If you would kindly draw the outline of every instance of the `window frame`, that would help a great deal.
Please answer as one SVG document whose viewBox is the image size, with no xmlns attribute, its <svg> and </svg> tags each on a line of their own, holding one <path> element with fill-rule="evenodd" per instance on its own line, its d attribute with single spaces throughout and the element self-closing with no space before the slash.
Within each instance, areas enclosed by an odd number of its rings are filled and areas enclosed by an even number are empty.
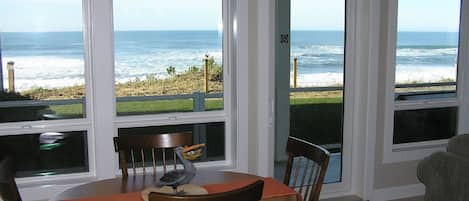
<svg viewBox="0 0 469 201">
<path fill-rule="evenodd" d="M 49 176 L 39 176 L 20 178 L 15 179 L 19 188 L 23 200 L 49 199 L 57 193 L 69 188 L 80 184 L 86 181 L 90 181 L 96 178 L 96 167 L 95 134 L 92 120 L 94 112 L 92 108 L 94 104 L 93 100 L 94 96 L 92 89 L 93 79 L 91 75 L 93 63 L 92 39 L 91 18 L 91 0 L 82 0 L 82 24 L 83 40 L 85 92 L 85 99 L 84 106 L 86 109 L 86 116 L 82 118 L 72 119 L 39 121 L 25 121 L 0 123 L 0 136 L 13 135 L 20 135 L 36 133 L 50 132 L 87 131 L 88 170 L 87 172 L 64 174 Z"/>
<path fill-rule="evenodd" d="M 85 90 L 85 99 L 84 106 L 86 109 L 86 117 L 73 119 L 53 120 L 21 121 L 0 123 L 0 136 L 34 134 L 32 133 L 54 132 L 81 131 L 87 131 L 87 144 L 91 145 L 94 137 L 93 135 L 91 123 L 91 115 L 92 109 L 87 106 L 91 105 L 91 88 L 90 84 L 91 80 L 90 74 L 91 70 L 91 50 L 90 52 L 91 36 L 90 31 L 88 26 L 86 26 L 89 22 L 88 12 L 89 4 L 88 0 L 82 0 L 82 20 L 83 24 L 82 28 L 83 36 L 83 50 Z M 41 176 L 29 177 L 17 179 L 18 185 L 20 185 L 38 181 L 43 182 L 55 181 L 62 178 L 71 178 L 87 176 L 91 176 L 95 169 L 94 158 L 94 147 L 88 145 L 89 166 L 89 170 L 88 172 L 57 175 L 46 177 Z"/>
<path fill-rule="evenodd" d="M 142 115 L 119 116 L 115 112 L 115 130 L 122 128 L 144 127 L 153 126 L 173 125 L 192 124 L 202 123 L 223 122 L 225 123 L 225 160 L 210 162 L 201 162 L 196 164 L 196 166 L 201 168 L 206 167 L 214 167 L 219 169 L 224 168 L 233 168 L 233 152 L 231 148 L 231 145 L 233 141 L 232 136 L 233 131 L 231 130 L 232 126 L 231 111 L 233 99 L 231 87 L 232 87 L 234 79 L 231 73 L 232 69 L 236 66 L 232 59 L 228 59 L 234 48 L 233 33 L 230 29 L 232 26 L 231 18 L 232 12 L 232 4 L 230 4 L 228 0 L 222 0 L 223 32 L 222 54 L 223 70 L 223 98 L 224 105 L 223 110 L 194 112 L 181 112 L 154 114 Z M 115 165 L 116 175 L 121 175 L 121 172 L 118 166 L 118 163 L 114 163 Z M 144 171 L 140 167 L 137 172 Z"/>
<path fill-rule="evenodd" d="M 398 0 L 390 0 L 387 9 L 386 39 L 386 47 L 385 52 L 386 56 L 385 69 L 386 74 L 384 84 L 386 93 L 385 98 L 384 122 L 383 163 L 391 163 L 415 160 L 420 160 L 434 152 L 439 151 L 445 151 L 448 139 L 426 141 L 398 144 L 393 144 L 394 111 L 421 109 L 441 108 L 448 107 L 457 107 L 459 111 L 458 116 L 457 131 L 456 135 L 463 133 L 461 127 L 465 119 L 469 118 L 461 110 L 464 105 L 464 91 L 469 88 L 463 84 L 464 78 L 469 78 L 465 69 L 468 63 L 466 58 L 461 55 L 467 55 L 468 51 L 468 46 L 463 44 L 467 43 L 468 36 L 467 32 L 468 28 L 467 21 L 468 12 L 464 10 L 468 8 L 467 0 L 461 0 L 460 15 L 459 40 L 457 62 L 457 70 L 456 97 L 452 98 L 413 100 L 402 100 L 398 101 L 394 100 L 395 90 L 396 54 L 397 48 L 398 4 Z"/>
</svg>

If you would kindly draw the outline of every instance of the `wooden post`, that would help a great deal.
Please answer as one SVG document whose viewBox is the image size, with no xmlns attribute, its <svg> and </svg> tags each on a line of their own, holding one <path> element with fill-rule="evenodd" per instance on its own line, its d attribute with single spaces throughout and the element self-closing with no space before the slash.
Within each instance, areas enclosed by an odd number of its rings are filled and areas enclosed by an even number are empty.
<svg viewBox="0 0 469 201">
<path fill-rule="evenodd" d="M 297 88 L 297 57 L 294 57 L 293 69 L 294 73 L 293 71 L 294 75 L 293 76 L 294 82 L 294 88 Z"/>
<path fill-rule="evenodd" d="M 9 88 L 9 92 L 15 92 L 14 79 L 14 63 L 13 61 L 9 61 L 7 64 L 8 74 L 8 80 Z"/>
<path fill-rule="evenodd" d="M 209 92 L 208 79 L 209 79 L 208 76 L 208 65 L 209 57 L 206 53 L 204 60 L 205 65 L 204 66 L 204 78 L 205 84 L 204 82 L 205 86 L 205 93 L 208 93 Z"/>
</svg>

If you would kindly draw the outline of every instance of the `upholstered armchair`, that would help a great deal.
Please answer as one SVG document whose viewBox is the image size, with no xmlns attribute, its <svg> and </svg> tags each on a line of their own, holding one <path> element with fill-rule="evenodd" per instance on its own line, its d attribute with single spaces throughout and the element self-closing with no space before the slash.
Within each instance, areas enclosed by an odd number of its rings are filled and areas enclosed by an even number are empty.
<svg viewBox="0 0 469 201">
<path fill-rule="evenodd" d="M 417 170 L 417 175 L 421 182 L 426 186 L 425 201 L 469 201 L 469 134 L 461 135 L 451 138 L 448 143 L 447 152 L 436 152 L 419 163 Z"/>
</svg>

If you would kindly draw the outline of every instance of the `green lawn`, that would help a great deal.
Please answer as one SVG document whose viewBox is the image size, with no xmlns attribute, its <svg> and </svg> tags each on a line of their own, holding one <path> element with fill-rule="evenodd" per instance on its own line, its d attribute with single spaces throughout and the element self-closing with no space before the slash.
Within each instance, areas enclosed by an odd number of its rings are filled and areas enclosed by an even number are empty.
<svg viewBox="0 0 469 201">
<path fill-rule="evenodd" d="M 193 103 L 192 99 L 181 99 L 177 100 L 167 100 L 145 101 L 119 102 L 117 104 L 117 113 L 120 115 L 153 114 L 159 113 L 178 112 L 188 112 L 193 111 Z M 50 109 L 55 112 L 56 115 L 65 116 L 76 117 L 82 115 L 83 108 L 81 104 L 72 104 L 70 105 L 58 105 L 50 106 Z M 219 110 L 223 108 L 223 99 L 217 98 L 213 98 L 211 99 L 206 99 L 205 106 L 205 111 L 215 110 Z"/>
</svg>

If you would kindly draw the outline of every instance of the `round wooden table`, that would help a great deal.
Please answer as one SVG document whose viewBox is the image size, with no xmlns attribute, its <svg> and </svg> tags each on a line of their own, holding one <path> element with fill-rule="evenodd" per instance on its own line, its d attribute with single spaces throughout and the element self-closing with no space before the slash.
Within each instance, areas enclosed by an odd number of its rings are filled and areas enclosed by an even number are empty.
<svg viewBox="0 0 469 201">
<path fill-rule="evenodd" d="M 69 200 L 86 197 L 102 196 L 109 195 L 142 191 L 142 190 L 148 187 L 154 186 L 162 175 L 155 175 L 149 174 L 147 175 L 138 175 L 134 176 L 130 175 L 127 179 L 120 178 L 116 178 L 96 181 L 74 187 L 63 192 L 52 198 L 51 201 Z M 191 183 L 193 184 L 200 185 L 222 183 L 240 181 L 248 179 L 262 179 L 262 177 L 248 174 L 231 172 L 211 171 L 198 171 Z M 296 196 L 282 196 L 284 197 L 279 197 L 267 199 L 269 201 L 296 201 Z"/>
</svg>

